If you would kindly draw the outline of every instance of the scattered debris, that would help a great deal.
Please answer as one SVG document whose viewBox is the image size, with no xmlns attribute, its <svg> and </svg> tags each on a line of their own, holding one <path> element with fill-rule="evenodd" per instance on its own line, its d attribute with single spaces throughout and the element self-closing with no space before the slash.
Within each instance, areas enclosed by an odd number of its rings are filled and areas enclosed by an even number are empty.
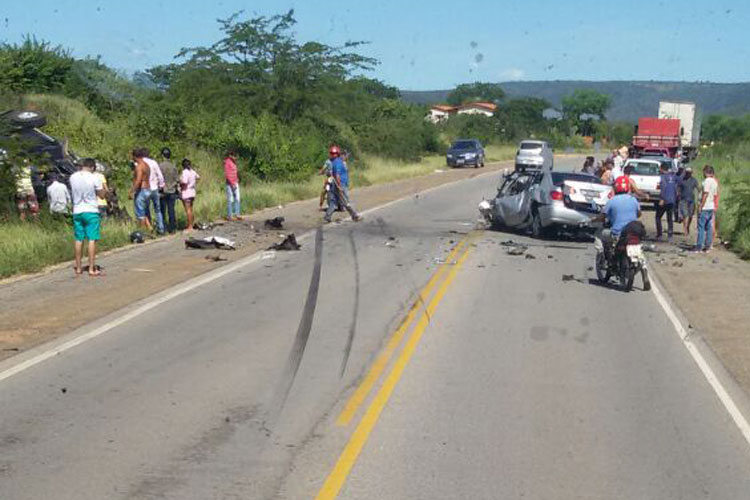
<svg viewBox="0 0 750 500">
<path fill-rule="evenodd" d="M 270 246 L 267 250 L 287 251 L 296 250 L 300 250 L 301 245 L 297 243 L 295 235 L 291 233 L 284 238 L 281 242 Z"/>
<path fill-rule="evenodd" d="M 672 264 L 673 267 L 683 267 L 684 263 L 680 261 L 673 261 Z"/>
<path fill-rule="evenodd" d="M 285 221 L 285 217 L 279 216 L 272 219 L 266 219 L 264 223 L 264 228 L 275 229 L 283 229 L 283 224 Z"/>
<path fill-rule="evenodd" d="M 552 255 L 547 255 L 548 260 L 549 259 L 553 259 L 555 257 Z"/>
<path fill-rule="evenodd" d="M 583 280 L 579 278 L 576 278 L 575 275 L 569 274 L 563 274 L 562 277 L 562 281 L 565 282 L 575 281 L 583 284 Z"/>
<path fill-rule="evenodd" d="M 710 261 L 714 264 L 718 264 L 720 263 L 719 259 L 715 258 Z"/>
<path fill-rule="evenodd" d="M 645 244 L 641 246 L 644 252 L 658 253 L 662 253 L 661 252 L 657 247 L 655 244 Z"/>
<path fill-rule="evenodd" d="M 186 248 L 203 249 L 211 249 L 211 248 L 232 250 L 236 250 L 235 242 L 223 237 L 215 236 L 212 236 L 200 239 L 192 238 L 192 237 L 185 240 L 185 244 Z"/>
<path fill-rule="evenodd" d="M 485 264 L 481 264 L 481 263 L 476 266 L 479 268 L 484 268 L 486 267 Z"/>
<path fill-rule="evenodd" d="M 507 254 L 509 255 L 518 256 L 523 255 L 528 249 L 528 247 L 520 245 L 519 246 L 515 246 L 507 250 Z"/>
<path fill-rule="evenodd" d="M 132 268 L 131 270 L 135 272 L 143 272 L 150 273 L 155 271 L 153 269 L 139 268 Z"/>
<path fill-rule="evenodd" d="M 213 222 L 208 222 L 198 221 L 200 222 L 195 222 L 193 225 L 193 229 L 202 231 L 206 230 L 210 230 L 217 226 L 218 225 L 224 225 L 219 223 Z"/>
<path fill-rule="evenodd" d="M 445 260 L 441 258 L 436 258 L 432 261 L 436 264 L 441 265 L 445 263 Z"/>
<path fill-rule="evenodd" d="M 276 254 L 275 251 L 271 250 L 272 251 L 264 251 L 261 258 L 263 260 L 271 260 L 276 258 Z"/>
<path fill-rule="evenodd" d="M 594 271 L 594 267 L 593 266 L 589 266 L 587 269 L 587 271 L 592 272 L 590 271 Z"/>
<path fill-rule="evenodd" d="M 135 231 L 130 233 L 129 237 L 131 243 L 143 243 L 145 242 L 145 238 L 142 232 L 139 231 Z"/>
<path fill-rule="evenodd" d="M 219 255 L 207 255 L 204 257 L 206 261 L 207 260 L 211 261 L 216 262 L 228 261 L 228 259 L 224 258 Z"/>
<path fill-rule="evenodd" d="M 525 257 L 525 259 L 530 260 L 536 259 L 536 257 L 534 255 L 530 254 L 526 254 Z"/>
<path fill-rule="evenodd" d="M 67 389 L 66 387 L 62 387 L 61 390 L 62 393 L 65 394 L 67 393 Z"/>
<path fill-rule="evenodd" d="M 4 348 L 3 351 L 6 352 L 19 352 L 20 350 L 20 348 L 14 347 L 12 348 Z"/>
</svg>

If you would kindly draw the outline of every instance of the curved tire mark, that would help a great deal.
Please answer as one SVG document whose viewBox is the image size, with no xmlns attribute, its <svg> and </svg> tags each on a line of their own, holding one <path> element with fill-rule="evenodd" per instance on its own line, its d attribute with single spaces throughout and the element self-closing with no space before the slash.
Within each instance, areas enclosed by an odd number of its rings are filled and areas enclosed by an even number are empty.
<svg viewBox="0 0 750 500">
<path fill-rule="evenodd" d="M 344 349 L 344 354 L 340 370 L 340 378 L 343 377 L 349 358 L 356 330 L 358 316 L 360 295 L 360 269 L 356 245 L 352 230 L 348 234 L 354 262 L 355 280 L 355 289 L 353 313 L 346 345 Z"/>
</svg>

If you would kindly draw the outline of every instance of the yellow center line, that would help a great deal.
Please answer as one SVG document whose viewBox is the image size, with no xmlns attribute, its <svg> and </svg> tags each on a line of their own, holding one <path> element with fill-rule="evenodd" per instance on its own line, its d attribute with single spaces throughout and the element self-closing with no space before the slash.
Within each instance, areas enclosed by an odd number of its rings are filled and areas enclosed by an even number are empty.
<svg viewBox="0 0 750 500">
<path fill-rule="evenodd" d="M 407 316 L 390 338 L 382 352 L 378 356 L 365 377 L 355 391 L 350 397 L 336 421 L 336 425 L 345 426 L 349 424 L 386 367 L 396 349 L 411 325 L 414 319 L 434 287 L 439 281 L 457 254 L 468 240 L 468 235 L 456 245 L 423 289 L 419 292 L 418 299 L 411 308 Z"/>
<path fill-rule="evenodd" d="M 380 389 L 377 393 L 362 419 L 357 426 L 318 494 L 315 500 L 330 500 L 335 499 L 346 480 L 350 472 L 369 437 L 383 410 L 399 381 L 435 311 L 471 250 L 468 246 L 451 270 L 422 315 L 417 325 Z"/>
</svg>

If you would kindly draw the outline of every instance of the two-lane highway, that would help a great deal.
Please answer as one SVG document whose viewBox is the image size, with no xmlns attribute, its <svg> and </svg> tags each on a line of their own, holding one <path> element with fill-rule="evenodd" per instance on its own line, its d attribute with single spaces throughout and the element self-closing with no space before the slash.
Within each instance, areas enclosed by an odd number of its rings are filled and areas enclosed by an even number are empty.
<svg viewBox="0 0 750 500">
<path fill-rule="evenodd" d="M 540 242 L 515 234 L 473 230 L 480 198 L 493 195 L 499 179 L 496 173 L 443 187 L 370 213 L 363 224 L 334 224 L 304 239 L 302 250 L 248 263 L 140 314 L 59 355 L 0 380 L 0 499 L 205 498 L 659 498 L 748 498 L 750 490 L 750 447 L 679 339 L 653 294 L 636 290 L 628 295 L 594 283 L 592 245 L 579 242 Z M 501 243 L 509 238 L 530 243 L 530 258 L 508 255 Z M 76 333 L 85 334 L 117 318 L 110 318 Z M 0 364 L 0 376 L 17 361 Z"/>
</svg>

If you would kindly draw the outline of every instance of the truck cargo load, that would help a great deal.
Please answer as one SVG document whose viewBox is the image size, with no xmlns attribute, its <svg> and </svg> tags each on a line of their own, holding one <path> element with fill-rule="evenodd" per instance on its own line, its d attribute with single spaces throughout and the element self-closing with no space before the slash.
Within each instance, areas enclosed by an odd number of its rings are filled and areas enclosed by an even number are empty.
<svg viewBox="0 0 750 500">
<path fill-rule="evenodd" d="M 680 124 L 679 134 L 681 141 L 680 145 L 684 148 L 698 148 L 700 139 L 701 120 L 695 104 L 691 102 L 671 101 L 660 101 L 659 105 L 658 116 L 661 119 L 674 119 L 679 120 Z"/>
</svg>

